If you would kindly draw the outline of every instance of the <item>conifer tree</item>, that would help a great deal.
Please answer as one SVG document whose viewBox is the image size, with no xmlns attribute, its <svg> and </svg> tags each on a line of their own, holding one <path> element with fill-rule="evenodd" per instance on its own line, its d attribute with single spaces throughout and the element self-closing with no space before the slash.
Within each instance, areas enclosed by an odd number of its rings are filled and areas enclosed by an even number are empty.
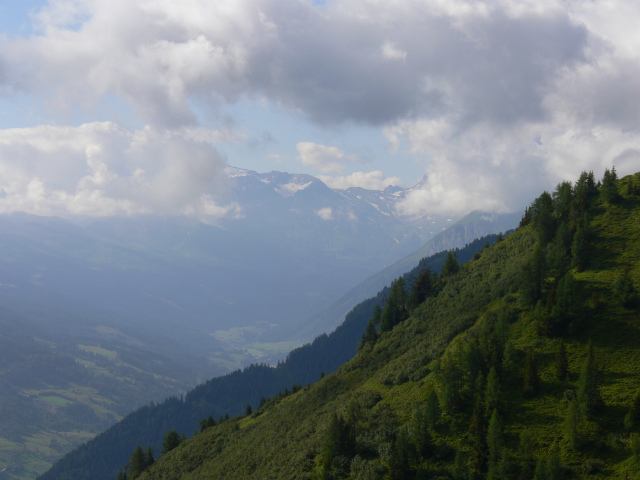
<svg viewBox="0 0 640 480">
<path fill-rule="evenodd" d="M 468 470 L 467 454 L 457 449 L 452 470 L 452 475 L 455 480 L 468 480 L 469 475 Z"/>
<path fill-rule="evenodd" d="M 380 330 L 383 332 L 390 331 L 394 326 L 408 318 L 408 313 L 406 307 L 406 284 L 402 277 L 399 277 L 393 285 L 388 299 L 383 311 L 382 311 L 380 323 Z"/>
<path fill-rule="evenodd" d="M 561 381 L 565 381 L 568 376 L 568 361 L 567 357 L 566 348 L 563 340 L 561 338 L 558 344 L 558 349 L 556 353 L 555 362 L 555 374 L 557 379 Z"/>
<path fill-rule="evenodd" d="M 625 191 L 626 196 L 631 196 L 635 195 L 635 190 L 632 176 L 629 176 L 627 179 Z"/>
<path fill-rule="evenodd" d="M 153 450 L 151 446 L 148 446 L 146 451 L 145 452 L 145 469 L 152 465 L 155 461 Z"/>
<path fill-rule="evenodd" d="M 579 285 L 571 272 L 567 272 L 560 281 L 557 289 L 555 303 L 551 309 L 552 325 L 552 334 L 561 334 L 575 330 L 575 323 L 580 316 L 580 290 Z"/>
<path fill-rule="evenodd" d="M 578 388 L 577 397 L 584 417 L 595 414 L 604 404 L 599 388 L 599 372 L 592 343 L 589 341 L 588 355 L 583 364 L 578 383 Z"/>
<path fill-rule="evenodd" d="M 544 458 L 540 457 L 537 462 L 535 471 L 534 476 L 534 480 L 548 480 L 547 470 L 547 466 Z"/>
<path fill-rule="evenodd" d="M 545 251 L 539 243 L 535 249 L 531 260 L 523 266 L 522 275 L 522 287 L 524 300 L 529 304 L 535 304 L 542 296 L 544 281 L 546 272 L 545 257 Z"/>
<path fill-rule="evenodd" d="M 485 471 L 488 453 L 487 438 L 487 426 L 484 414 L 484 406 L 481 398 L 478 396 L 474 409 L 469 428 L 469 432 L 471 440 L 472 448 L 471 466 L 472 474 L 476 477 L 478 477 Z"/>
<path fill-rule="evenodd" d="M 553 194 L 553 204 L 555 217 L 561 222 L 567 222 L 570 220 L 571 206 L 573 199 L 573 187 L 571 183 L 572 182 L 564 181 L 557 185 L 556 189 Z"/>
<path fill-rule="evenodd" d="M 382 314 L 382 309 L 379 304 L 374 307 L 372 316 L 368 323 L 364 334 L 362 339 L 363 343 L 373 343 L 376 341 L 381 320 Z"/>
<path fill-rule="evenodd" d="M 485 404 L 487 413 L 491 413 L 494 409 L 501 413 L 503 408 L 502 399 L 502 394 L 499 376 L 495 367 L 491 367 L 487 380 L 485 392 Z"/>
<path fill-rule="evenodd" d="M 419 455 L 424 458 L 428 456 L 431 452 L 433 445 L 426 413 L 426 406 L 423 404 L 419 404 L 414 408 L 411 426 L 411 438 Z"/>
<path fill-rule="evenodd" d="M 547 474 L 547 478 L 550 480 L 561 480 L 563 473 L 563 469 L 558 452 L 556 448 L 554 448 L 551 453 L 547 460 L 546 470 Z"/>
<path fill-rule="evenodd" d="M 165 436 L 163 440 L 161 455 L 164 455 L 170 451 L 176 448 L 181 442 L 180 436 L 176 430 L 170 430 Z"/>
<path fill-rule="evenodd" d="M 134 450 L 128 463 L 128 471 L 129 473 L 128 478 L 131 480 L 135 480 L 139 476 L 140 476 L 147 466 L 147 459 L 143 450 L 142 446 L 138 445 L 135 450 Z"/>
<path fill-rule="evenodd" d="M 458 263 L 457 256 L 455 251 L 449 251 L 446 258 L 442 271 L 442 277 L 445 278 L 455 274 L 459 271 L 460 267 Z"/>
<path fill-rule="evenodd" d="M 436 392 L 434 388 L 427 397 L 426 402 L 425 409 L 426 421 L 428 426 L 431 430 L 435 430 L 436 426 L 441 414 L 440 403 Z"/>
<path fill-rule="evenodd" d="M 490 418 L 487 435 L 488 455 L 489 453 L 488 460 L 490 467 L 497 466 L 503 449 L 503 430 L 501 417 L 497 409 L 494 408 Z"/>
<path fill-rule="evenodd" d="M 414 309 L 419 305 L 424 302 L 426 298 L 430 295 L 436 280 L 435 277 L 434 272 L 427 268 L 421 269 L 412 285 L 407 301 L 407 307 L 410 311 Z"/>
<path fill-rule="evenodd" d="M 629 411 L 625 417 L 625 426 L 627 430 L 636 429 L 640 426 L 640 390 L 636 392 L 634 397 L 633 402 Z"/>
<path fill-rule="evenodd" d="M 539 379 L 536 358 L 535 351 L 533 348 L 529 348 L 526 353 L 525 363 L 523 371 L 523 392 L 525 395 L 532 396 L 537 393 L 539 384 Z"/>
<path fill-rule="evenodd" d="M 574 215 L 576 218 L 584 214 L 589 207 L 592 199 L 597 193 L 597 187 L 595 181 L 594 175 L 592 171 L 587 172 L 583 171 L 576 183 L 574 189 L 574 196 L 573 207 Z"/>
<path fill-rule="evenodd" d="M 601 190 L 601 194 L 607 203 L 615 203 L 619 199 L 619 195 L 617 189 L 617 174 L 614 166 L 611 171 L 609 169 L 605 169 Z"/>
<path fill-rule="evenodd" d="M 551 195 L 545 191 L 533 202 L 532 206 L 533 212 L 532 216 L 534 228 L 536 229 L 541 246 L 545 247 L 554 236 L 556 224 L 553 215 L 553 201 Z"/>
<path fill-rule="evenodd" d="M 588 248 L 587 235 L 584 226 L 579 226 L 575 232 L 571 248 L 572 259 L 571 262 L 571 266 L 579 271 L 584 270 L 588 264 Z"/>
<path fill-rule="evenodd" d="M 391 444 L 390 450 L 389 475 L 390 480 L 409 480 L 412 476 L 412 464 L 415 457 L 415 447 L 411 442 L 409 437 L 404 430 L 401 430 Z"/>
<path fill-rule="evenodd" d="M 564 438 L 571 448 L 576 449 L 579 447 L 580 440 L 579 433 L 579 429 L 582 419 L 582 417 L 577 399 L 574 397 L 569 402 L 564 422 Z"/>
</svg>

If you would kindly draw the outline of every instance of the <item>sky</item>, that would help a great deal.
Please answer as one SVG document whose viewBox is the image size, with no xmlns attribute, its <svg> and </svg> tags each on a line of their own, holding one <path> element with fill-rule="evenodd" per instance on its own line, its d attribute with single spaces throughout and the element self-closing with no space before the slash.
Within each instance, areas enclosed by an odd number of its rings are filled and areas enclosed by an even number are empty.
<svg viewBox="0 0 640 480">
<path fill-rule="evenodd" d="M 218 218 L 239 213 L 237 207 L 222 201 L 230 183 L 224 171 L 227 165 L 264 172 L 274 170 L 315 175 L 332 188 L 363 187 L 373 189 L 420 184 L 397 208 L 404 214 L 464 214 L 475 209 L 504 212 L 520 210 L 544 190 L 552 190 L 561 180 L 575 180 L 582 170 L 593 170 L 597 178 L 614 165 L 620 176 L 640 170 L 640 4 L 626 0 L 393 0 L 180 0 L 0 0 L 0 213 L 22 211 L 40 215 L 96 217 L 153 213 Z"/>
</svg>

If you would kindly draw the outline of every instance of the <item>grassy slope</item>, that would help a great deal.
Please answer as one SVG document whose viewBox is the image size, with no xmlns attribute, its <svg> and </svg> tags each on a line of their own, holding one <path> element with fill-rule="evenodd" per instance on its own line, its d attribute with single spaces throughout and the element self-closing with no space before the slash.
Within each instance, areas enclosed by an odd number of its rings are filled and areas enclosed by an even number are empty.
<svg viewBox="0 0 640 480">
<path fill-rule="evenodd" d="M 636 310 L 624 309 L 611 293 L 614 281 L 627 268 L 636 286 L 640 285 L 640 203 L 637 195 L 612 207 L 598 203 L 592 215 L 595 247 L 589 269 L 574 274 L 585 292 L 585 309 L 579 334 L 566 340 L 571 376 L 568 382 L 559 382 L 553 375 L 553 361 L 558 341 L 537 335 L 528 309 L 519 304 L 517 286 L 522 265 L 529 259 L 535 241 L 531 226 L 522 228 L 482 254 L 481 258 L 466 265 L 458 276 L 450 280 L 438 296 L 427 300 L 408 320 L 382 336 L 373 348 L 366 348 L 334 374 L 290 396 L 272 400 L 266 407 L 250 416 L 236 418 L 200 433 L 155 463 L 141 478 L 148 479 L 280 478 L 313 478 L 319 476 L 321 457 L 331 413 L 346 412 L 349 404 L 357 405 L 359 457 L 350 463 L 351 478 L 383 478 L 391 441 L 400 427 L 410 421 L 415 402 L 421 402 L 436 385 L 433 361 L 442 354 L 455 356 L 461 346 L 490 327 L 497 313 L 507 310 L 512 317 L 508 336 L 515 350 L 516 369 L 502 380 L 505 404 L 505 443 L 515 462 L 524 460 L 516 447 L 522 430 L 532 431 L 535 441 L 534 457 L 545 457 L 553 448 L 561 452 L 562 461 L 574 477 L 582 477 L 588 459 L 600 459 L 602 463 L 592 478 L 640 475 L 640 469 L 628 451 L 629 436 L 621 425 L 640 383 L 640 319 Z M 576 388 L 578 373 L 586 355 L 588 342 L 592 339 L 602 375 L 601 389 L 606 405 L 602 413 L 581 425 L 583 444 L 580 450 L 571 450 L 563 439 L 562 425 L 567 406 L 563 393 Z M 421 467 L 433 473 L 450 474 L 455 450 L 470 450 L 466 434 L 471 413 L 468 406 L 460 412 L 443 416 L 434 435 L 438 446 L 430 458 L 423 461 Z M 539 394 L 531 398 L 523 397 L 519 372 L 526 348 L 536 347 L 541 383 Z"/>
</svg>

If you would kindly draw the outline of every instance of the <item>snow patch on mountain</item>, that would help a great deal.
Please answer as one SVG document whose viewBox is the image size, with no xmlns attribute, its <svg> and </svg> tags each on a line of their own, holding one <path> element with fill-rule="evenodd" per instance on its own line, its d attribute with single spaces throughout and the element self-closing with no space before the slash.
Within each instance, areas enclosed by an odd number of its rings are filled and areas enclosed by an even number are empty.
<svg viewBox="0 0 640 480">
<path fill-rule="evenodd" d="M 281 184 L 277 186 L 274 190 L 281 195 L 286 198 L 295 195 L 297 192 L 305 189 L 313 183 L 310 181 L 302 184 L 294 182 L 290 182 L 286 184 Z"/>
</svg>

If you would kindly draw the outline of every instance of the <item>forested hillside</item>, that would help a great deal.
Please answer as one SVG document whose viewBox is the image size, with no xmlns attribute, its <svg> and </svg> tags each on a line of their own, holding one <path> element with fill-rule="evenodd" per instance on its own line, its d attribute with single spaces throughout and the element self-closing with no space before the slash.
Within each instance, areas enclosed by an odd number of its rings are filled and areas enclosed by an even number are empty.
<svg viewBox="0 0 640 480">
<path fill-rule="evenodd" d="M 564 182 L 551 194 L 545 192 L 530 205 L 517 231 L 484 251 L 462 267 L 449 255 L 440 279 L 424 282 L 423 302 L 414 305 L 399 281 L 392 286 L 384 309 L 372 316 L 358 354 L 335 372 L 316 383 L 266 400 L 260 407 L 214 425 L 203 423 L 203 431 L 187 441 L 171 443 L 155 463 L 138 448 L 122 478 L 159 479 L 278 478 L 449 478 L 534 479 L 634 477 L 640 474 L 640 324 L 637 288 L 640 277 L 640 175 L 617 180 L 614 171 L 607 171 L 600 185 L 591 173 L 584 173 L 575 184 Z"/>
<path fill-rule="evenodd" d="M 261 399 L 279 394 L 289 394 L 290 390 L 314 382 L 324 373 L 331 373 L 353 356 L 376 306 L 383 306 L 391 290 L 387 287 L 371 298 L 360 303 L 346 317 L 344 321 L 333 333 L 320 335 L 311 343 L 294 350 L 276 368 L 266 365 L 254 365 L 221 377 L 215 378 L 195 388 L 182 399 L 171 398 L 159 404 L 152 404 L 137 410 L 126 417 L 120 422 L 64 457 L 39 479 L 73 479 L 112 480 L 122 466 L 126 464 L 131 453 L 138 444 L 152 447 L 157 452 L 161 452 L 163 437 L 169 431 L 174 430 L 189 436 L 199 429 L 201 419 L 211 417 L 217 421 L 225 415 L 237 415 L 245 412 L 246 405 L 259 406 Z M 406 285 L 413 285 L 421 272 L 429 271 L 438 272 L 442 269 L 448 252 L 441 253 L 422 259 L 416 267 L 402 277 Z M 498 235 L 490 235 L 470 243 L 462 249 L 454 251 L 458 262 L 464 263 L 498 239 Z"/>
</svg>

